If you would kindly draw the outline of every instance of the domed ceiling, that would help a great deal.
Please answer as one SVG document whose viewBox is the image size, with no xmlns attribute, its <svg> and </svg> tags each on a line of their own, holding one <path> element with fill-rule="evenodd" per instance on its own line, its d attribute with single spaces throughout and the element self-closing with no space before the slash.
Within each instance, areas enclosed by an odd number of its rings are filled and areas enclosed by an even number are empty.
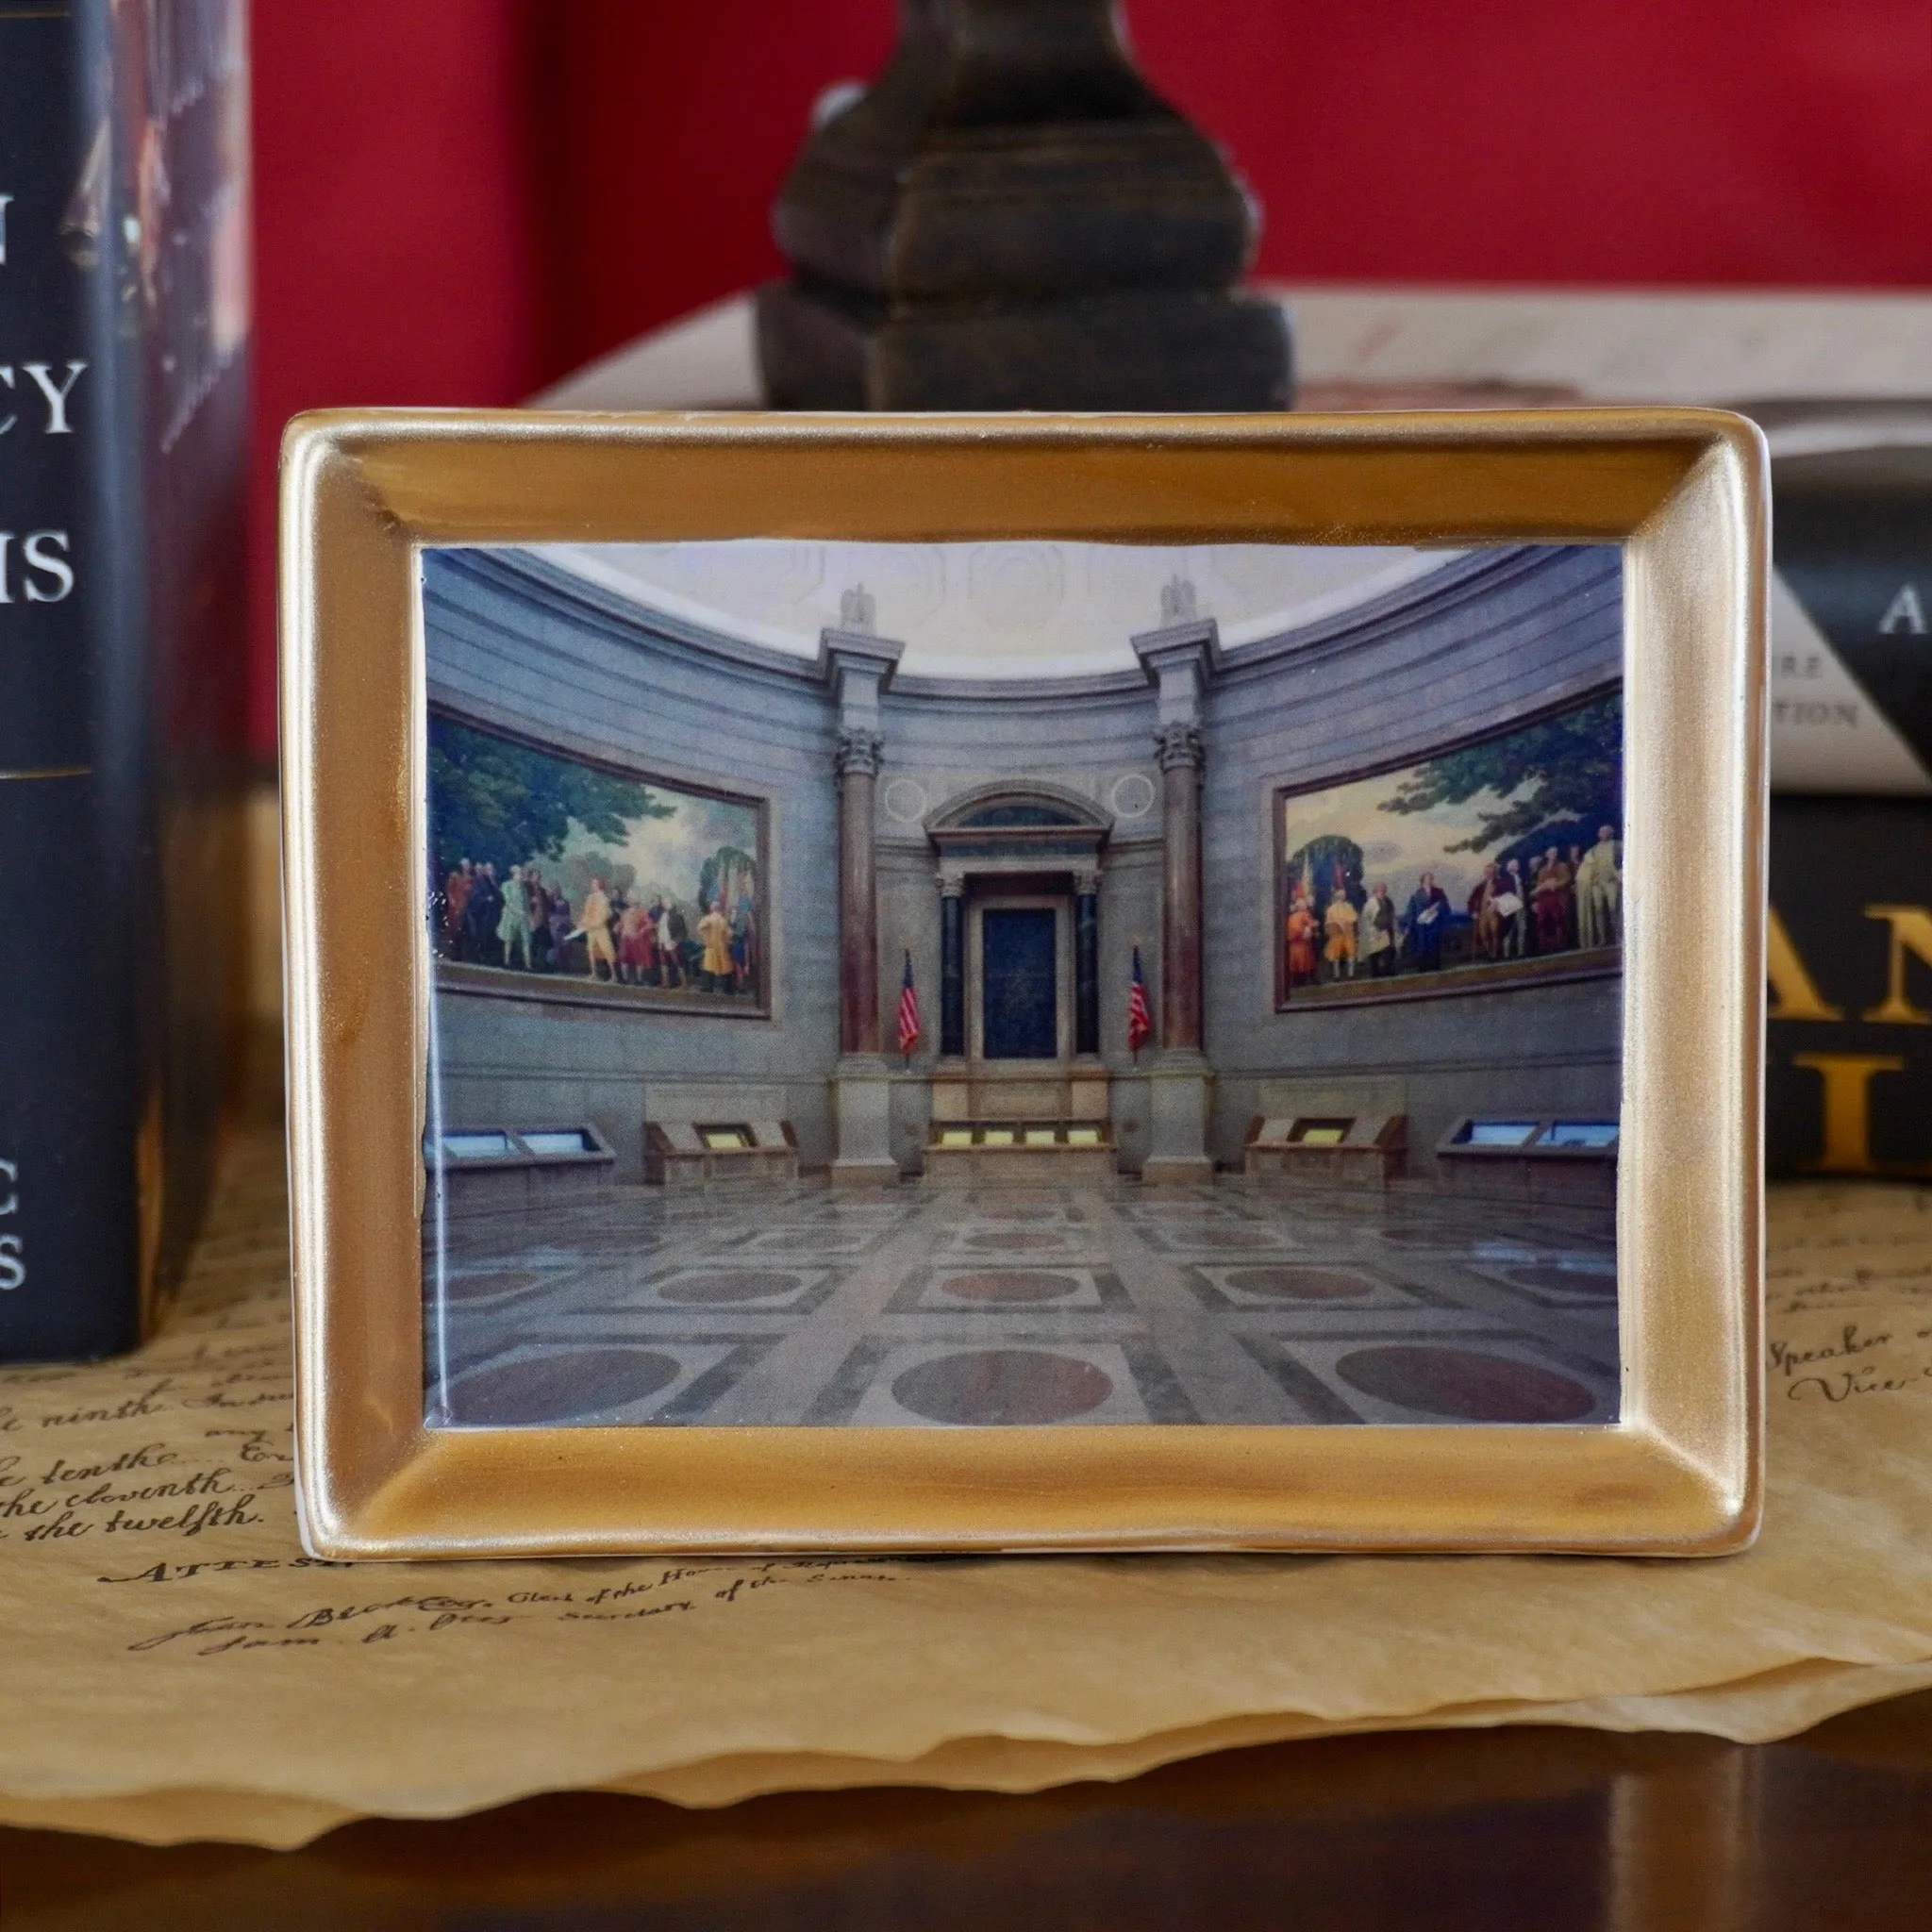
<svg viewBox="0 0 1932 1932">
<path fill-rule="evenodd" d="M 1162 625 L 1164 591 L 1177 579 L 1190 588 L 1196 615 L 1216 618 L 1224 649 L 1280 635 L 1392 591 L 1446 564 L 1456 552 L 1397 548 L 1247 544 L 1174 547 L 1055 541 L 999 541 L 920 544 L 744 540 L 710 542 L 540 546 L 547 560 L 643 607 L 800 657 L 816 656 L 821 629 L 841 622 L 841 598 L 860 587 L 872 600 L 874 629 L 907 645 L 900 669 L 911 675 L 999 677 L 1064 676 L 1133 669 L 1132 636 Z"/>
</svg>

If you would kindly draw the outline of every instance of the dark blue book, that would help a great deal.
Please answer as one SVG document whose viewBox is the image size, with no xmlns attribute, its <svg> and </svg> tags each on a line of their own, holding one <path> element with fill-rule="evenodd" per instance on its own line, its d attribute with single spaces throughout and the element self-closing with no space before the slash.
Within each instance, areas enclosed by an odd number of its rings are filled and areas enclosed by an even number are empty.
<svg viewBox="0 0 1932 1932">
<path fill-rule="evenodd" d="M 131 1347 L 150 1325 L 197 1224 L 227 1083 L 242 965 L 242 517 L 249 299 L 245 34 L 241 0 L 0 7 L 0 854 L 11 909 L 0 943 L 0 1360 L 93 1357 Z"/>
</svg>

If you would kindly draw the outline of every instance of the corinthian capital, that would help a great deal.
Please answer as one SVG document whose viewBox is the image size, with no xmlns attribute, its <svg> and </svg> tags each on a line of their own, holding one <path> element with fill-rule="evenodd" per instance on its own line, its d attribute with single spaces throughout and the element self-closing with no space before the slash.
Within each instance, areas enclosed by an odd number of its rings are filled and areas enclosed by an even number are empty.
<svg viewBox="0 0 1932 1932">
<path fill-rule="evenodd" d="M 1204 761 L 1202 735 L 1198 724 L 1182 722 L 1160 726 L 1156 733 L 1157 759 L 1162 772 L 1178 767 L 1201 767 Z"/>
<path fill-rule="evenodd" d="M 836 770 L 841 776 L 850 774 L 875 776 L 879 769 L 883 749 L 883 738 L 876 732 L 867 729 L 846 727 L 840 731 L 836 755 Z"/>
</svg>

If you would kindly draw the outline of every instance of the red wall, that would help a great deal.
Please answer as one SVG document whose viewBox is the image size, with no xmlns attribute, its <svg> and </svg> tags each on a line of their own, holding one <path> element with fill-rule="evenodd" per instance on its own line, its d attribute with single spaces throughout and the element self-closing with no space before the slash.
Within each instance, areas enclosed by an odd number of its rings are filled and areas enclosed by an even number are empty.
<svg viewBox="0 0 1932 1932">
<path fill-rule="evenodd" d="M 511 0 L 269 0 L 252 8 L 256 230 L 256 425 L 251 516 L 254 745 L 264 758 L 274 752 L 274 474 L 280 426 L 299 409 L 340 405 L 508 402 L 524 394 L 544 363 L 546 314 L 534 252 L 541 223 L 523 8 Z"/>
<path fill-rule="evenodd" d="M 1130 27 L 1145 71 L 1232 153 L 1267 209 L 1259 269 L 1272 276 L 1341 279 L 1905 285 L 1932 283 L 1932 0 L 1487 0 L 1474 8 L 1409 0 L 1127 0 Z M 294 408 L 347 402 L 506 403 L 585 358 L 777 268 L 765 214 L 817 92 L 833 79 L 875 72 L 892 39 L 892 0 L 275 0 L 255 8 L 258 252 L 258 609 L 266 625 L 269 481 L 275 433 Z M 266 627 L 254 707 L 259 744 L 273 741 Z"/>
</svg>

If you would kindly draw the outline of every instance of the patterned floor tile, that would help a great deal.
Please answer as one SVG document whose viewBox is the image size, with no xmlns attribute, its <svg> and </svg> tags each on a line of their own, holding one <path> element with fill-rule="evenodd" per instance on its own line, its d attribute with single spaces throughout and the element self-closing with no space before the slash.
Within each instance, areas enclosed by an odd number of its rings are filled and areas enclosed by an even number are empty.
<svg viewBox="0 0 1932 1932">
<path fill-rule="evenodd" d="M 1618 1401 L 1613 1216 L 1607 1209 L 1499 1209 L 1410 1191 L 1272 1193 L 1236 1182 L 1168 1191 L 1124 1182 L 1076 1188 L 908 1189 L 855 1199 L 813 1188 L 686 1194 L 617 1187 L 590 1205 L 453 1222 L 442 1298 L 426 1311 L 430 1362 L 443 1362 L 457 1423 L 498 1427 L 538 1423 L 1012 1426 L 1033 1418 L 1084 1424 L 1208 1421 L 1237 1424 L 1610 1421 Z"/>
</svg>

